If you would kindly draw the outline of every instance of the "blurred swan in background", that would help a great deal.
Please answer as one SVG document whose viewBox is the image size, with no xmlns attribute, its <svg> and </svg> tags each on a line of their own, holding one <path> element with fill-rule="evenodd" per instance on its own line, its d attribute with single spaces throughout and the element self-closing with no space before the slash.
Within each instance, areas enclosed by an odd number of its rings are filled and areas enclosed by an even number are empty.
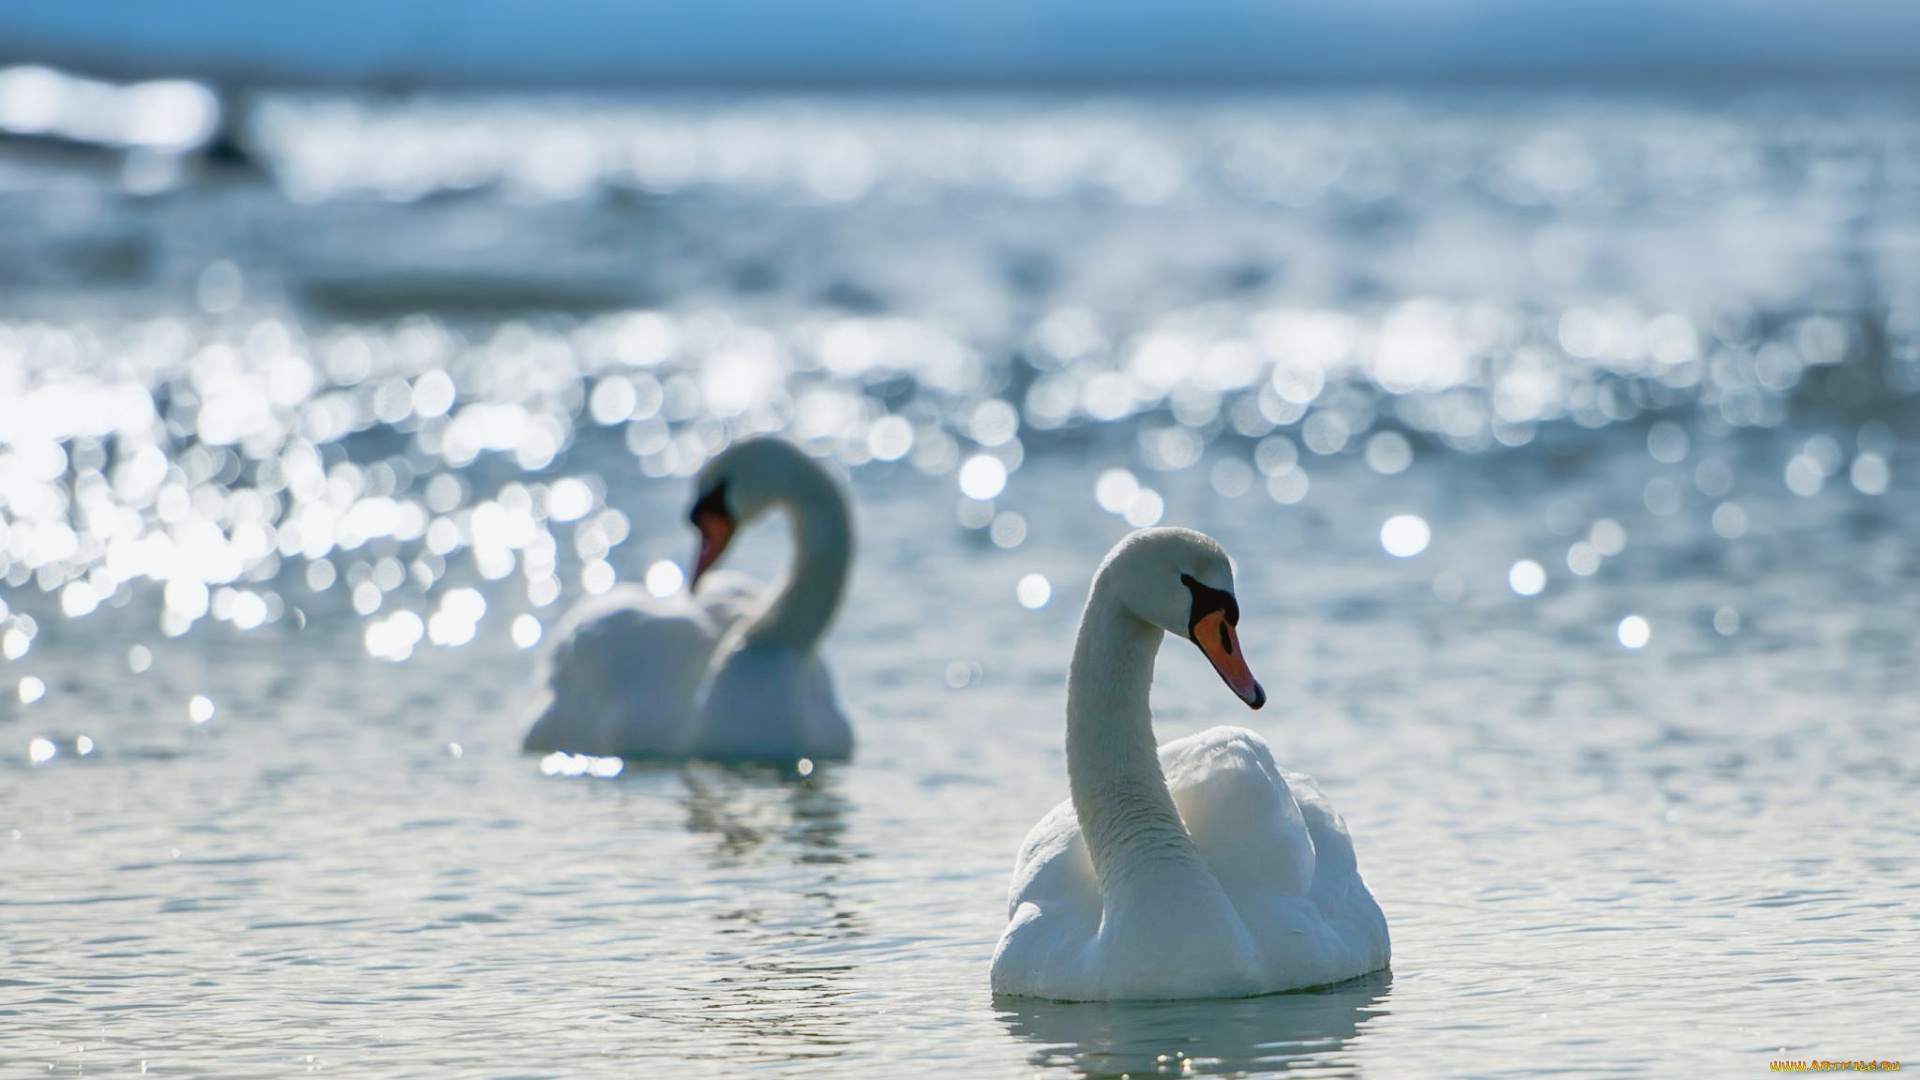
<svg viewBox="0 0 1920 1080">
<path fill-rule="evenodd" d="M 1239 615 L 1228 557 L 1214 540 L 1190 529 L 1158 528 L 1134 532 L 1115 546 L 1093 579 L 1068 678 L 1067 757 L 1071 795 L 1032 829 L 1018 854 L 1009 899 L 1010 920 L 992 960 L 991 981 L 995 993 L 1069 1000 L 1167 999 L 1245 996 L 1335 983 L 1386 967 L 1390 951 L 1385 918 L 1359 875 L 1345 823 L 1309 777 L 1279 769 L 1266 743 L 1252 731 L 1223 725 L 1155 748 L 1149 701 L 1154 660 L 1165 631 L 1194 641 L 1233 691 L 1256 710 L 1267 698 L 1247 667 L 1235 633 Z"/>
<path fill-rule="evenodd" d="M 700 534 L 700 547 L 688 591 L 662 600 L 630 585 L 578 605 L 565 619 L 544 669 L 545 706 L 525 738 L 524 749 L 634 758 L 692 758 L 781 762 L 847 759 L 853 736 L 816 649 L 838 609 L 852 558 L 852 528 L 847 497 L 826 469 L 794 445 L 771 437 L 739 442 L 712 460 L 698 477 L 690 518 Z M 790 514 L 796 555 L 787 581 L 764 589 L 743 575 L 710 572 L 738 529 L 775 508 Z"/>
</svg>

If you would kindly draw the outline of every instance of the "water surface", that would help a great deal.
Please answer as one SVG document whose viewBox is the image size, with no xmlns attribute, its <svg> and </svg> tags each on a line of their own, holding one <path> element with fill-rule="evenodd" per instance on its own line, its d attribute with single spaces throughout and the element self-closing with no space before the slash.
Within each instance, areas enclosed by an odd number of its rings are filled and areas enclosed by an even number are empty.
<svg viewBox="0 0 1920 1080">
<path fill-rule="evenodd" d="M 274 100 L 259 110 L 267 177 L 18 150 L 0 160 L 11 288 L 0 310 L 0 858 L 1 1060 L 18 1073 L 557 1075 L 950 1071 L 953 1075 L 1750 1075 L 1777 1058 L 1911 1059 L 1919 962 L 1915 387 L 1920 387 L 1920 133 L 1903 98 L 1053 101 L 1041 100 Z M 1395 937 L 1393 972 L 1326 991 L 1227 1003 L 1072 1005 L 991 999 L 985 977 L 1018 839 L 1065 791 L 1061 686 L 1078 605 L 1096 560 L 1127 528 L 1158 521 L 1207 529 L 1237 558 L 1245 647 L 1273 702 L 1249 713 L 1181 642 L 1162 652 L 1154 707 L 1163 739 L 1221 722 L 1250 725 L 1340 806 Z M 519 755 L 538 640 L 572 601 L 624 579 L 671 591 L 690 553 L 685 478 L 731 437 L 769 429 L 803 440 L 848 468 L 861 532 L 856 576 L 827 653 L 860 739 L 857 761 L 806 778 L 702 765 L 599 767 Z M 773 524 L 742 539 L 734 564 L 777 575 L 785 533 Z"/>
</svg>

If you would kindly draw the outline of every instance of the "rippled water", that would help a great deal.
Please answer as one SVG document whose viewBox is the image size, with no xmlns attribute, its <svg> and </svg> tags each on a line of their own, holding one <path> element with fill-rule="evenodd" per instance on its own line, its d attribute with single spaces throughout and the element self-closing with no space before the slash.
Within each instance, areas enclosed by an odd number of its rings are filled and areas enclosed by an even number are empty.
<svg viewBox="0 0 1920 1080">
<path fill-rule="evenodd" d="M 536 1074 L 943 1071 L 953 1074 L 1751 1075 L 1775 1058 L 1902 1059 L 1920 1040 L 1917 689 L 1920 127 L 1905 97 L 1713 100 L 620 100 L 263 101 L 254 112 L 265 177 L 172 160 L 0 146 L 0 601 L 1 1058 L 13 1072 Z M 1166 651 L 1155 698 L 1163 738 L 1224 721 L 1252 725 L 1340 805 L 1395 936 L 1394 972 L 1335 990 L 1219 1004 L 1072 1005 L 992 1000 L 984 980 L 1015 844 L 1064 790 L 1062 681 L 1076 609 L 1095 561 L 1131 523 L 1203 527 L 1237 556 L 1247 651 L 1275 700 L 1249 714 L 1187 650 Z M 570 602 L 626 578 L 670 591 L 690 551 L 683 478 L 731 436 L 780 429 L 848 465 L 862 533 L 855 581 L 828 653 L 861 741 L 856 762 L 801 781 L 704 765 L 582 777 L 518 753 L 536 640 Z M 769 575 L 784 555 L 777 525 L 743 539 L 736 561 Z"/>
</svg>

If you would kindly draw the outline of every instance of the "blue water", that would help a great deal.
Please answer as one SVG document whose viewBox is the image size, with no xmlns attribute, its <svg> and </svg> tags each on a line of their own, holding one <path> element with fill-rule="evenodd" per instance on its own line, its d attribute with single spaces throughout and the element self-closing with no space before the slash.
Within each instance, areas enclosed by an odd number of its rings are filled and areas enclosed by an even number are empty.
<svg viewBox="0 0 1920 1080">
<path fill-rule="evenodd" d="M 264 176 L 18 145 L 0 150 L 0 559 L 1 1058 L 10 1073 L 557 1075 L 943 1071 L 955 1075 L 1753 1075 L 1776 1059 L 1902 1059 L 1919 1042 L 1916 805 L 1916 390 L 1920 376 L 1920 131 L 1904 98 L 1751 96 L 1722 99 L 465 99 L 269 99 L 256 112 Z M 984 979 L 1016 843 L 1064 792 L 1062 681 L 1078 604 L 1097 558 L 1132 524 L 1199 526 L 1236 557 L 1247 655 L 1274 702 L 1250 714 L 1187 652 L 1163 657 L 1154 706 L 1163 739 L 1225 721 L 1253 726 L 1340 806 L 1395 937 L 1392 973 L 1330 991 L 1218 1004 L 1064 1005 L 991 999 Z M 765 429 L 799 438 L 847 468 L 861 532 L 855 579 L 827 655 L 861 740 L 856 761 L 799 782 L 755 770 L 627 765 L 608 778 L 519 755 L 537 641 L 572 601 L 621 579 L 670 590 L 690 554 L 685 477 L 733 435 Z M 745 536 L 730 560 L 769 576 L 785 556 L 778 525 Z"/>
<path fill-rule="evenodd" d="M 59 5 L 14 5 L 0 11 L 0 61 L 33 59 L 125 76 L 176 76 L 183 71 L 233 84 L 601 86 L 1138 86 L 1302 85 L 1375 80 L 1494 82 L 1593 79 L 1629 86 L 1748 79 L 1857 79 L 1915 74 L 1909 42 L 1920 32 L 1920 16 L 1909 5 L 1883 0 L 1831 0 L 1815 7 L 1783 0 L 1751 0 L 1733 12 L 1714 0 L 1565 0 L 1545 5 L 1516 0 L 1455 0 L 1424 11 L 1390 0 L 1301 0 L 1285 6 L 1250 0 L 1223 0 L 1201 7 L 1162 0 L 980 0 L 968 5 L 890 5 L 874 0 L 817 0 L 803 9 L 764 0 L 735 0 L 684 7 L 637 6 L 608 0 L 500 0 L 484 5 L 428 0 L 405 5 L 356 0 L 257 7 L 210 0 L 176 0 L 164 10 L 98 0 L 70 0 Z"/>
</svg>

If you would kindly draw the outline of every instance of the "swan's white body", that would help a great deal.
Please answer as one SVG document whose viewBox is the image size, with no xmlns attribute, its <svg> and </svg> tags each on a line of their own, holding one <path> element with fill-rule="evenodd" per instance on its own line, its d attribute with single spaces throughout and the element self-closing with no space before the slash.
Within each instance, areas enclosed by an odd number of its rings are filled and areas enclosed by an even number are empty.
<svg viewBox="0 0 1920 1080">
<path fill-rule="evenodd" d="M 1068 765 L 1072 796 L 1037 823 L 1020 848 L 1009 896 L 1009 922 L 993 958 L 990 981 L 996 993 L 1070 1000 L 1166 999 L 1244 996 L 1330 984 L 1384 968 L 1391 952 L 1385 918 L 1359 875 L 1345 824 L 1310 778 L 1280 769 L 1258 734 L 1223 726 L 1155 748 L 1147 697 L 1164 625 L 1177 633 L 1185 621 L 1157 583 L 1190 572 L 1209 585 L 1232 584 L 1224 554 L 1210 539 L 1188 530 L 1154 529 L 1123 540 L 1097 574 L 1084 612 L 1068 685 Z"/>
<path fill-rule="evenodd" d="M 760 439 L 741 443 L 714 460 L 702 480 L 718 474 L 731 483 L 742 523 L 770 508 L 785 508 L 793 518 L 796 558 L 788 581 L 765 590 L 743 575 L 716 573 L 701 578 L 695 591 L 659 600 L 631 585 L 579 604 L 561 625 L 545 666 L 543 708 L 525 739 L 525 749 L 640 758 L 787 761 L 848 759 L 853 735 L 816 649 L 837 608 L 851 559 L 851 524 L 845 499 L 833 479 L 802 452 L 776 440 Z"/>
</svg>

